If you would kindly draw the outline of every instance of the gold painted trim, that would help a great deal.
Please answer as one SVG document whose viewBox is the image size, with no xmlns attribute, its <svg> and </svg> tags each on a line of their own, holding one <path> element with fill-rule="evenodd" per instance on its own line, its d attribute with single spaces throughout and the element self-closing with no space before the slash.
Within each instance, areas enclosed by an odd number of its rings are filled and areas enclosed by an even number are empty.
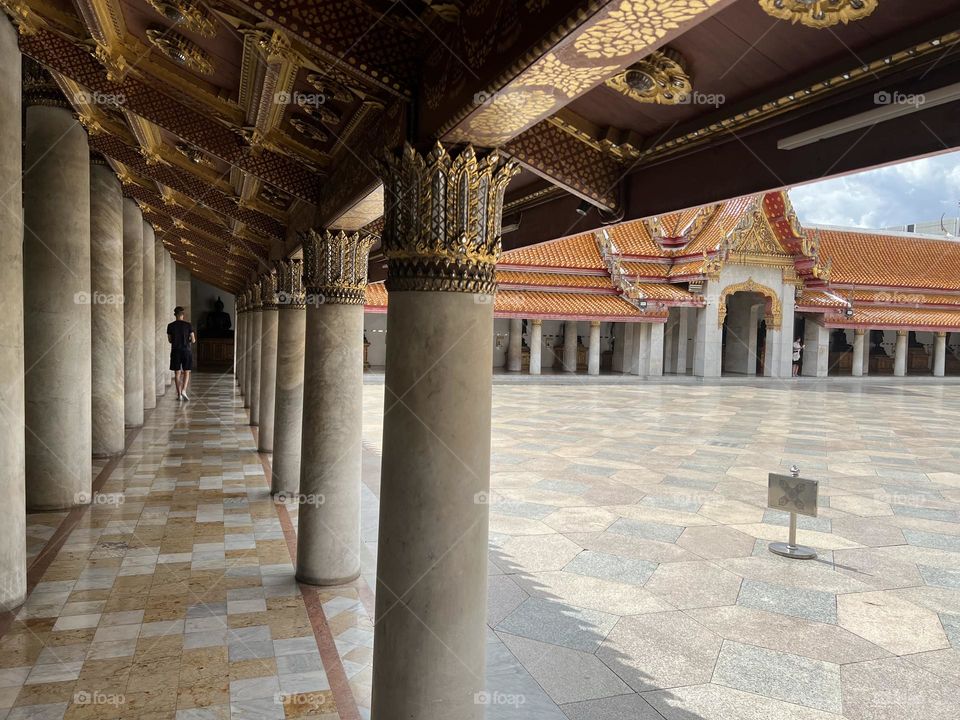
<svg viewBox="0 0 960 720">
<path fill-rule="evenodd" d="M 722 329 L 727 313 L 727 299 L 732 295 L 738 292 L 752 292 L 767 297 L 765 319 L 769 328 L 780 329 L 782 324 L 782 307 L 781 302 L 776 292 L 767 286 L 757 283 L 751 277 L 746 281 L 728 286 L 721 292 L 718 303 L 718 326 Z"/>
</svg>

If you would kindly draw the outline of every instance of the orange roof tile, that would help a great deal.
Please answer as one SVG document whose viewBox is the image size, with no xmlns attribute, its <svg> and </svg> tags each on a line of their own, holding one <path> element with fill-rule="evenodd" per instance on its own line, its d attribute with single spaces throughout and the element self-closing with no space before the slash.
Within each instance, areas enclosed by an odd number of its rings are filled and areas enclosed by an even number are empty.
<svg viewBox="0 0 960 720">
<path fill-rule="evenodd" d="M 627 256 L 640 256 L 663 257 L 664 253 L 658 244 L 651 238 L 645 222 L 641 219 L 610 226 L 606 228 L 620 253 Z"/>
<path fill-rule="evenodd" d="M 823 291 L 818 291 L 804 290 L 800 296 L 795 300 L 798 307 L 812 307 L 839 308 L 846 307 L 845 296 L 838 293 L 830 293 Z"/>
<path fill-rule="evenodd" d="M 591 275 L 563 273 L 533 272 L 497 269 L 496 276 L 498 284 L 523 285 L 542 287 L 561 287 L 613 289 L 609 275 Z"/>
<path fill-rule="evenodd" d="M 960 306 L 960 295 L 954 295 L 923 292 L 911 292 L 904 290 L 853 290 L 853 296 L 854 302 L 864 302 L 897 305 L 945 305 Z"/>
<path fill-rule="evenodd" d="M 659 300 L 679 302 L 702 303 L 702 297 L 694 295 L 678 285 L 663 283 L 639 283 L 635 286 L 640 292 L 641 296 L 649 300 Z"/>
<path fill-rule="evenodd" d="M 693 240 L 681 249 L 676 251 L 675 255 L 701 254 L 705 250 L 710 251 L 715 250 L 726 235 L 736 227 L 746 209 L 759 198 L 753 196 L 746 196 L 724 202 L 713 215 L 708 223 Z"/>
<path fill-rule="evenodd" d="M 546 242 L 522 248 L 507 251 L 503 253 L 500 262 L 504 264 L 540 267 L 594 269 L 605 269 L 597 243 L 592 233 L 584 233 L 576 236 Z"/>
<path fill-rule="evenodd" d="M 960 310 L 941 310 L 921 308 L 876 308 L 860 306 L 854 306 L 854 315 L 850 319 L 840 314 L 829 314 L 825 316 L 825 324 L 830 327 L 839 326 L 858 326 L 868 328 L 888 328 L 948 330 L 960 330 Z"/>
<path fill-rule="evenodd" d="M 652 309 L 642 313 L 634 306 L 617 295 L 595 294 L 558 293 L 527 291 L 505 290 L 497 293 L 495 297 L 494 309 L 496 314 L 567 318 L 615 319 L 666 318 L 666 310 Z"/>
<path fill-rule="evenodd" d="M 684 262 L 680 262 L 670 267 L 669 277 L 673 277 L 702 274 L 703 270 L 703 257 Z"/>
<path fill-rule="evenodd" d="M 831 281 L 835 284 L 849 284 L 938 289 L 945 290 L 960 290 L 960 242 L 947 240 L 827 228 L 818 228 L 821 239 L 821 256 L 831 259 L 833 263 Z"/>
<path fill-rule="evenodd" d="M 668 277 L 671 266 L 667 264 L 653 263 L 646 263 L 626 261 L 622 263 L 622 268 L 624 272 L 631 276 L 654 277 Z"/>
</svg>

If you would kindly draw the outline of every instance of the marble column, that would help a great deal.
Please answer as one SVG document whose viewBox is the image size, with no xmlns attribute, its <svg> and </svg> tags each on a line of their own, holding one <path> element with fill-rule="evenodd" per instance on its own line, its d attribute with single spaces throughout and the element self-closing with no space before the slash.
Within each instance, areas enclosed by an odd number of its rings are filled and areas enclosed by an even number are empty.
<svg viewBox="0 0 960 720">
<path fill-rule="evenodd" d="M 173 320 L 172 306 L 168 310 L 166 301 L 167 281 L 165 259 L 166 252 L 162 242 L 154 242 L 156 276 L 155 281 L 155 322 L 154 326 L 155 368 L 155 398 L 163 397 L 166 390 L 166 376 L 169 365 L 169 344 L 166 334 L 166 325 Z"/>
<path fill-rule="evenodd" d="M 722 324 L 719 319 L 719 308 L 720 304 L 718 282 L 714 280 L 708 280 L 704 289 L 704 297 L 705 305 L 697 311 L 695 332 L 693 374 L 700 377 L 720 377 L 722 372 Z"/>
<path fill-rule="evenodd" d="M 90 178 L 90 160 L 86 133 L 46 72 L 25 59 L 27 101 L 23 186 L 24 235 L 23 248 L 25 360 L 26 504 L 31 511 L 68 508 L 89 502 L 92 482 L 91 377 Z"/>
<path fill-rule="evenodd" d="M 862 368 L 862 375 L 867 376 L 870 372 L 870 361 L 871 347 L 870 336 L 871 332 L 869 328 L 865 328 L 864 333 L 865 337 L 864 342 L 864 348 Z"/>
<path fill-rule="evenodd" d="M 173 310 L 176 306 L 176 301 L 175 297 L 176 289 L 176 265 L 172 255 L 166 251 L 167 275 L 167 319 L 173 318 Z M 169 364 L 165 363 L 165 384 L 168 388 L 173 382 L 174 372 L 169 369 Z M 164 345 L 165 357 L 169 357 L 170 344 L 166 336 L 166 329 L 165 324 L 162 331 Z"/>
<path fill-rule="evenodd" d="M 649 325 L 649 345 L 647 371 L 646 374 L 652 377 L 659 377 L 663 375 L 664 353 L 664 341 L 665 323 L 653 323 Z"/>
<path fill-rule="evenodd" d="M 676 349 L 675 373 L 679 375 L 686 375 L 688 367 L 688 348 L 690 333 L 690 315 L 693 309 L 686 307 L 679 308 L 678 329 L 678 337 Z"/>
<path fill-rule="evenodd" d="M 663 373 L 668 374 L 675 373 L 676 350 L 678 323 L 674 317 L 668 320 L 664 330 L 664 348 Z"/>
<path fill-rule="evenodd" d="M 623 351 L 622 372 L 626 374 L 634 374 L 635 370 L 635 341 L 639 328 L 639 323 L 624 323 L 623 342 L 622 353 Z"/>
<path fill-rule="evenodd" d="M 244 390 L 244 352 L 246 313 L 244 307 L 244 293 L 242 292 L 235 295 L 235 313 L 236 329 L 234 339 L 234 364 L 235 382 L 242 397 Z"/>
<path fill-rule="evenodd" d="M 301 582 L 316 585 L 336 585 L 351 581 L 360 574 L 360 528 L 362 453 L 363 321 L 368 252 L 375 238 L 367 235 L 311 231 L 303 237 L 304 284 L 307 296 L 301 459 L 296 578 Z"/>
<path fill-rule="evenodd" d="M 124 422 L 126 427 L 137 427 L 144 424 L 143 374 L 143 225 L 142 213 L 134 199 L 124 197 L 123 202 L 123 229 L 124 359 Z"/>
<path fill-rule="evenodd" d="M 253 291 L 250 287 L 245 294 L 245 314 L 244 343 L 241 353 L 244 359 L 243 382 L 243 396 L 244 400 L 243 404 L 244 408 L 250 408 L 251 393 L 250 390 L 252 379 L 252 364 L 251 351 L 253 339 Z"/>
<path fill-rule="evenodd" d="M 154 249 L 155 241 L 155 233 L 151 224 L 144 219 L 143 226 L 143 373 L 144 378 L 143 383 L 144 409 L 151 409 L 156 407 L 156 343 L 155 339 L 156 315 L 156 300 L 155 296 L 156 278 L 155 253 Z"/>
<path fill-rule="evenodd" d="M 529 373 L 533 375 L 540 375 L 542 362 L 542 319 L 532 319 L 530 322 L 530 358 Z"/>
<path fill-rule="evenodd" d="M 633 342 L 631 348 L 632 356 L 630 362 L 632 373 L 638 376 L 644 376 L 648 374 L 649 366 L 650 350 L 651 324 L 646 322 L 641 323 L 636 323 L 634 329 Z"/>
<path fill-rule="evenodd" d="M 0 292 L 3 298 L 4 312 L 0 314 L 0 335 L 5 339 L 0 345 L 0 419 L 4 428 L 0 434 L 0 489 L 4 502 L 0 503 L 0 611 L 11 609 L 22 603 L 26 594 L 25 462 L 24 397 L 23 262 L 22 247 L 23 231 L 21 179 L 22 162 L 21 139 L 21 65 L 17 32 L 6 17 L 0 17 L 0 105 L 4 110 L 0 115 L 0 147 L 4 160 L 0 165 L 0 186 L 7 191 L 0 196 Z"/>
<path fill-rule="evenodd" d="M 802 376 L 819 377 L 827 377 L 829 366 L 829 330 L 808 317 L 805 323 L 801 372 Z"/>
<path fill-rule="evenodd" d="M 937 332 L 934 337 L 933 360 L 933 375 L 936 377 L 943 377 L 945 374 L 946 344 L 947 337 L 945 332 Z"/>
<path fill-rule="evenodd" d="M 898 330 L 896 336 L 896 340 L 894 362 L 894 375 L 900 377 L 905 376 L 907 371 L 908 335 L 908 331 Z"/>
<path fill-rule="evenodd" d="M 577 373 L 577 321 L 573 320 L 568 320 L 564 322 L 564 340 L 562 362 L 564 372 Z"/>
<path fill-rule="evenodd" d="M 90 199 L 91 231 L 91 333 L 92 355 L 92 452 L 95 457 L 111 457 L 122 454 L 125 443 L 124 420 L 124 381 L 123 226 L 123 199 L 120 182 L 102 156 L 95 155 L 91 157 Z"/>
<path fill-rule="evenodd" d="M 387 343 L 371 719 L 482 720 L 487 708 L 477 700 L 485 679 L 488 518 L 490 458 L 493 303 L 477 301 L 495 292 L 494 268 L 500 249 L 500 221 L 504 189 L 517 167 L 500 164 L 495 152 L 477 160 L 469 145 L 453 160 L 440 146 L 424 158 L 409 148 L 385 165 L 386 229 L 382 240 L 388 263 L 387 283 L 390 294 Z M 435 176 L 444 176 L 446 187 L 466 188 L 464 192 L 433 196 Z M 416 210 L 441 202 L 446 213 L 420 216 Z"/>
<path fill-rule="evenodd" d="M 286 259 L 278 262 L 277 271 L 278 293 L 278 328 L 273 453 L 271 479 L 272 494 L 292 495 L 298 492 L 300 483 L 304 381 L 304 362 L 306 327 L 306 311 L 302 260 Z"/>
<path fill-rule="evenodd" d="M 587 371 L 589 375 L 599 375 L 600 371 L 600 321 L 590 321 L 590 328 L 588 354 L 588 369 Z"/>
<path fill-rule="evenodd" d="M 858 377 L 863 375 L 865 344 L 865 331 L 862 329 L 854 329 L 854 337 L 852 361 L 851 371 L 852 375 Z"/>
<path fill-rule="evenodd" d="M 520 372 L 522 364 L 522 319 L 518 318 L 511 318 L 507 352 L 507 370 L 513 372 Z"/>
<path fill-rule="evenodd" d="M 250 425 L 259 425 L 259 406 L 262 318 L 262 310 L 261 289 L 259 280 L 252 285 L 251 299 L 250 339 L 248 345 L 249 375 L 248 387 L 250 415 Z"/>
<path fill-rule="evenodd" d="M 260 380 L 258 410 L 258 451 L 269 453 L 273 451 L 277 359 L 278 327 L 278 311 L 276 287 L 276 270 L 272 270 L 261 277 L 261 331 L 260 354 Z"/>
</svg>

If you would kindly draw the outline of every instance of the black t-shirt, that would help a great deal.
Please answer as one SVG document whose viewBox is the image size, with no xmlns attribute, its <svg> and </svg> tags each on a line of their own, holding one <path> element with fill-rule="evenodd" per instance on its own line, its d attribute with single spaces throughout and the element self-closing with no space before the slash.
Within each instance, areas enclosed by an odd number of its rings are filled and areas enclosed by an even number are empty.
<svg viewBox="0 0 960 720">
<path fill-rule="evenodd" d="M 167 326 L 167 335 L 172 338 L 172 349 L 177 350 L 191 350 L 190 337 L 193 331 L 190 323 L 182 320 L 176 320 Z"/>
</svg>

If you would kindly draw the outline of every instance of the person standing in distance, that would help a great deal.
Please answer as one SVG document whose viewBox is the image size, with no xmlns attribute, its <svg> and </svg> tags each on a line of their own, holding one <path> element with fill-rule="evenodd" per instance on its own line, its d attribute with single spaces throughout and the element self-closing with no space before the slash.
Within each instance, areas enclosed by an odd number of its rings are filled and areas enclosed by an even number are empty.
<svg viewBox="0 0 960 720">
<path fill-rule="evenodd" d="M 189 400 L 187 389 L 192 368 L 192 344 L 196 342 L 196 336 L 190 323 L 184 320 L 184 307 L 178 306 L 174 309 L 175 321 L 168 324 L 167 329 L 167 336 L 171 345 L 170 370 L 175 372 L 175 383 L 178 400 Z"/>
</svg>

